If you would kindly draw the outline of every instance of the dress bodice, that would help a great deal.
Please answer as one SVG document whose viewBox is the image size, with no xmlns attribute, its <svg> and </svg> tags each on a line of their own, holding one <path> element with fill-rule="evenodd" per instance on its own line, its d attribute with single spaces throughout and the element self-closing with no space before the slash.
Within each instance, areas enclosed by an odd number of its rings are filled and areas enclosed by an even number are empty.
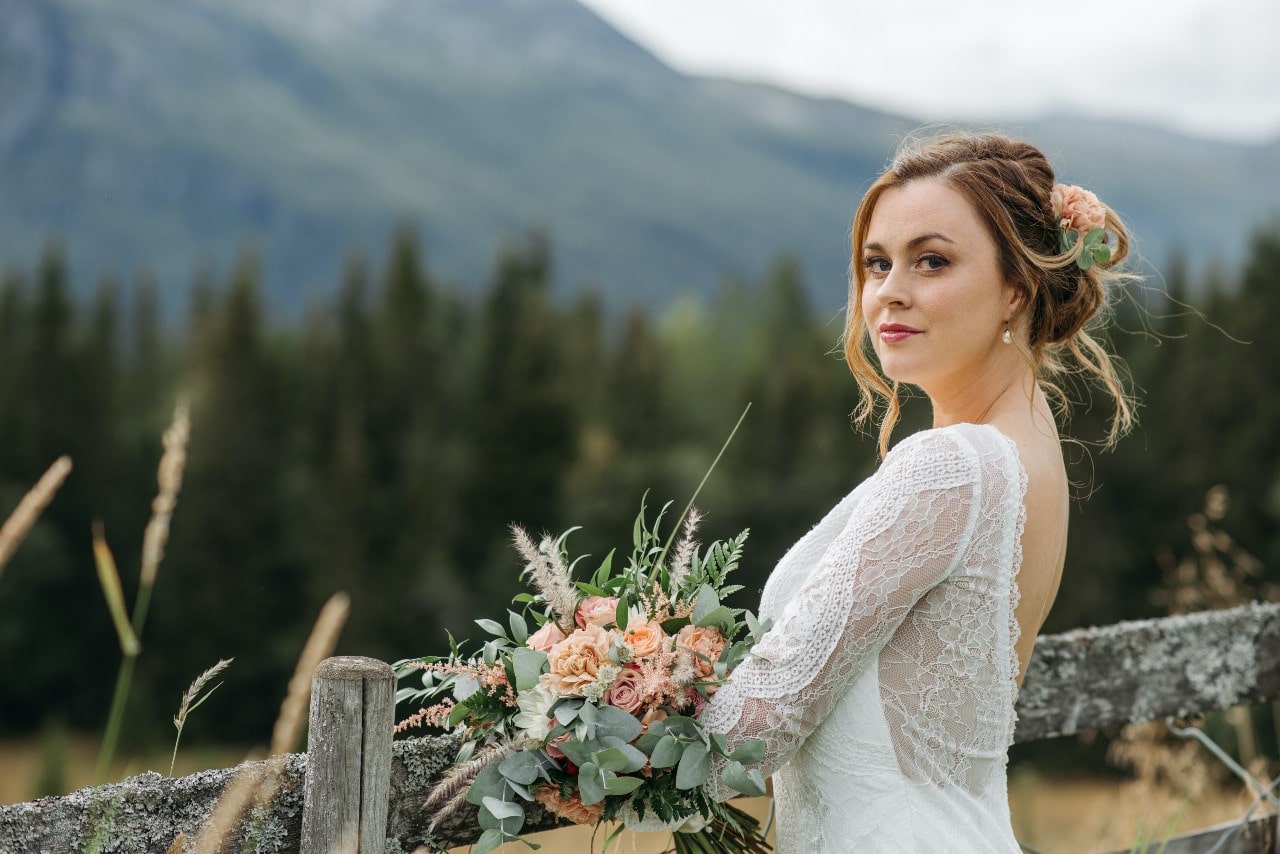
<svg viewBox="0 0 1280 854">
<path fill-rule="evenodd" d="M 760 612 L 775 624 L 703 711 L 702 720 L 709 731 L 726 733 L 731 748 L 750 736 L 765 740 L 764 774 L 773 774 L 780 854 L 849 851 L 922 852 L 1019 851 L 1009 821 L 1005 767 L 1015 721 L 1018 625 L 1014 619 L 1027 481 L 1014 442 L 990 425 L 959 424 L 915 434 L 894 447 L 876 473 L 843 499 L 780 560 L 763 591 Z M 719 798 L 733 794 L 714 779 L 708 787 Z"/>
</svg>

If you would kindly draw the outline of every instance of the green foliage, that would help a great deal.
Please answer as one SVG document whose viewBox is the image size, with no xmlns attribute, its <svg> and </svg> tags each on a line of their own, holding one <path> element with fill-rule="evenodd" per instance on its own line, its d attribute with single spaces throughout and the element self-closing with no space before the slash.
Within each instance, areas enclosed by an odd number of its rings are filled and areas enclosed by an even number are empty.
<svg viewBox="0 0 1280 854">
<path fill-rule="evenodd" d="M 141 538 L 154 488 L 159 438 L 179 393 L 191 399 L 193 428 L 186 480 L 142 645 L 124 740 L 169 730 L 170 704 L 214 650 L 239 662 L 219 693 L 219 714 L 191 720 L 183 738 L 262 738 L 275 713 L 310 615 L 335 588 L 350 592 L 354 610 L 338 651 L 395 660 L 410 649 L 447 649 L 446 631 L 470 632 L 472 617 L 490 617 L 509 639 L 537 628 L 539 609 L 523 600 L 519 620 L 485 603 L 506 602 L 523 589 L 506 525 L 519 521 L 534 532 L 583 525 L 573 538 L 580 582 L 590 585 L 612 548 L 632 530 L 639 495 L 690 496 L 731 424 L 749 401 L 752 409 L 697 503 L 714 511 L 701 528 L 709 541 L 751 528 L 751 545 L 734 577 L 744 588 L 699 615 L 713 622 L 757 603 L 762 582 L 783 551 L 876 466 L 874 441 L 851 432 L 854 386 L 838 356 L 835 299 L 811 306 L 798 263 L 783 258 L 758 282 L 732 280 L 709 302 L 680 301 L 660 316 L 640 308 L 612 317 L 591 294 L 563 299 L 552 293 L 550 240 L 539 234 L 502 248 L 488 285 L 472 296 L 446 287 L 432 273 L 411 230 L 403 228 L 378 263 L 351 258 L 337 298 L 292 327 L 273 324 L 261 309 L 261 274 L 250 254 L 223 278 L 204 272 L 184 330 L 160 328 L 154 283 L 104 284 L 90 300 L 77 303 L 60 247 L 52 243 L 35 269 L 0 274 L 0 514 L 63 452 L 77 467 L 0 581 L 0 659 L 24 663 L 0 673 L 4 728 L 30 731 L 51 713 L 77 728 L 100 728 L 120 653 L 93 577 L 90 524 L 101 518 L 118 561 L 127 602 L 135 600 Z M 1205 321 L 1157 295 L 1145 318 L 1121 306 L 1120 327 L 1150 326 L 1162 340 L 1117 333 L 1114 344 L 1129 363 L 1143 403 L 1140 428 L 1111 454 L 1068 446 L 1077 494 L 1066 574 L 1047 630 L 1153 615 L 1149 592 L 1160 583 L 1160 551 L 1186 543 L 1185 520 L 1215 483 L 1227 485 L 1232 501 L 1221 527 L 1257 556 L 1274 582 L 1280 559 L 1280 338 L 1269 328 L 1280 307 L 1280 224 L 1259 230 L 1241 277 L 1171 261 L 1165 277 L 1172 296 L 1203 292 Z M 742 543 L 730 540 L 696 556 L 687 584 L 714 586 Z M 1065 433 L 1094 440 L 1104 434 L 1105 405 L 1080 409 Z M 662 549 L 674 523 L 675 506 L 643 549 Z M 913 400 L 907 418 L 928 420 Z"/>
</svg>

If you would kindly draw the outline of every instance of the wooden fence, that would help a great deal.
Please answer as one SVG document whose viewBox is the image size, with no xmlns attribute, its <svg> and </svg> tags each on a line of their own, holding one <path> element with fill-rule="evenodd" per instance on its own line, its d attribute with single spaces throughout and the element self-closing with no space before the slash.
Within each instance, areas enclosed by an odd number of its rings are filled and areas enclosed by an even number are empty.
<svg viewBox="0 0 1280 854">
<path fill-rule="evenodd" d="M 314 673 L 308 752 L 175 779 L 150 772 L 120 783 L 0 808 L 0 854 L 35 852 L 332 852 L 378 854 L 469 844 L 480 835 L 471 812 L 428 833 L 422 801 L 453 757 L 457 746 L 450 736 L 391 741 L 394 683 L 389 665 L 371 658 L 328 658 Z M 1080 630 L 1039 638 L 1019 699 L 1015 741 L 1027 742 L 1125 723 L 1179 717 L 1280 698 L 1280 604 L 1253 604 L 1234 609 Z M 1169 841 L 1164 854 L 1250 854 L 1277 851 L 1275 818 L 1208 829 Z M 553 827 L 555 820 L 531 806 L 527 829 Z"/>
</svg>

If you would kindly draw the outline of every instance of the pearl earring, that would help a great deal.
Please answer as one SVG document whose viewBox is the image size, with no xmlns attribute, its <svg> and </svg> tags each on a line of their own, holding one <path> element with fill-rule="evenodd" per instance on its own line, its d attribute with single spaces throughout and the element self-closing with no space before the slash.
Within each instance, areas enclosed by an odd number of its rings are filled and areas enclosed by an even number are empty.
<svg viewBox="0 0 1280 854">
<path fill-rule="evenodd" d="M 1007 323 L 1006 324 L 1002 336 L 1002 340 L 1004 344 L 1012 344 L 1012 337 L 1010 329 Z"/>
</svg>

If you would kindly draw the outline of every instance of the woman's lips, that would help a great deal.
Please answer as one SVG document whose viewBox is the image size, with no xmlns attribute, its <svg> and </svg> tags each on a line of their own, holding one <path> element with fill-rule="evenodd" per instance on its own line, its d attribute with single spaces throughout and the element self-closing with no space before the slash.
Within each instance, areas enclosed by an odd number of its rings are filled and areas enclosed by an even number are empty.
<svg viewBox="0 0 1280 854">
<path fill-rule="evenodd" d="M 890 343 L 894 343 L 902 341 L 914 335 L 920 334 L 920 330 L 901 324 L 882 324 L 879 328 L 880 337 L 883 342 Z"/>
</svg>

